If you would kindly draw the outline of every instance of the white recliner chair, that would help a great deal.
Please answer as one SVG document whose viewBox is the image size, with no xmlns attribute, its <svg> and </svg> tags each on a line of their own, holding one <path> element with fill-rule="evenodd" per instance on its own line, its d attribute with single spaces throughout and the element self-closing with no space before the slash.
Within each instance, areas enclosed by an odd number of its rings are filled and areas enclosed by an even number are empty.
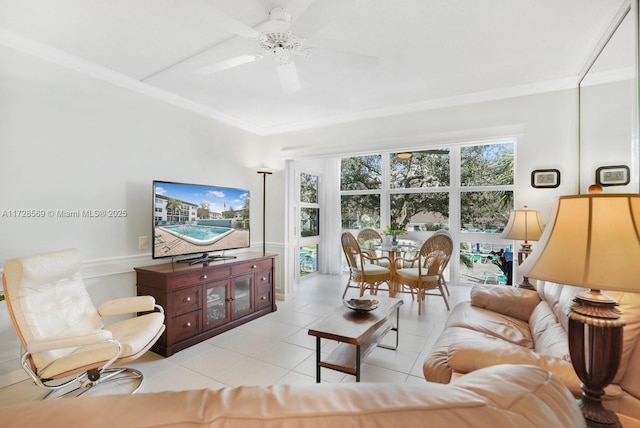
<svg viewBox="0 0 640 428">
<path fill-rule="evenodd" d="M 21 359 L 21 365 L 37 385 L 50 391 L 46 398 L 72 394 L 79 395 L 100 383 L 131 378 L 135 381 L 133 393 L 139 389 L 143 376 L 139 370 L 114 366 L 134 360 L 146 352 L 159 338 L 164 330 L 164 312 L 152 296 L 142 296 L 123 298 L 106 302 L 96 309 L 91 300 L 82 280 L 80 251 L 75 248 L 8 260 L 4 265 L 3 282 L 4 292 L 12 322 L 25 351 Z M 133 317 L 104 326 L 102 317 L 132 313 Z M 138 317 L 135 313 L 146 313 Z"/>
</svg>

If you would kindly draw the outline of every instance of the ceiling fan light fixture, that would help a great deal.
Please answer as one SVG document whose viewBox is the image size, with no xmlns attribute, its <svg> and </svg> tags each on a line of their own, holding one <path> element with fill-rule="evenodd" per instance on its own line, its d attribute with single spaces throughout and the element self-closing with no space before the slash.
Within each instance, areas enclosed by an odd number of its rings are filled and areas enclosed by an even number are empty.
<svg viewBox="0 0 640 428">
<path fill-rule="evenodd" d="M 276 20 L 290 22 L 292 17 L 288 10 L 283 7 L 275 7 L 269 11 L 269 15 L 271 20 Z"/>
</svg>

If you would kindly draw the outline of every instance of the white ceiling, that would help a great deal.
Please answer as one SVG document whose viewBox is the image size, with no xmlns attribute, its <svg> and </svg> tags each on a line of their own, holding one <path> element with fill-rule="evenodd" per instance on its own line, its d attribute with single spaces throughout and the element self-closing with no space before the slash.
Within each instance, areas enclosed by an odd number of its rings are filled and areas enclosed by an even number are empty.
<svg viewBox="0 0 640 428">
<path fill-rule="evenodd" d="M 117 0 L 0 0 L 0 43 L 199 112 L 261 135 L 450 105 L 515 96 L 575 86 L 581 72 L 627 0 L 119 0 Z M 269 10 L 279 5 L 291 13 L 294 34 L 311 32 L 310 24 L 323 24 L 304 41 L 304 46 L 317 48 L 309 61 L 293 55 L 302 89 L 293 93 L 283 93 L 273 60 L 266 58 L 214 73 L 203 73 L 203 67 L 239 55 L 260 53 L 255 40 L 235 35 L 231 30 L 256 27 L 269 20 Z M 377 58 L 373 67 L 353 67 L 352 54 Z M 229 17 L 236 21 L 235 27 L 228 27 Z M 324 15 L 337 15 L 332 19 L 323 19 Z"/>
</svg>

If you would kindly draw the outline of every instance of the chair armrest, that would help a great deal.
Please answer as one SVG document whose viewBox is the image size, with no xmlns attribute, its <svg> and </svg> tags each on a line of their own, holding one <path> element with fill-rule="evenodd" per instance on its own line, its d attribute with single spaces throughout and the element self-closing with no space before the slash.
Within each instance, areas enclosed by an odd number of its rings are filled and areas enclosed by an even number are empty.
<svg viewBox="0 0 640 428">
<path fill-rule="evenodd" d="M 398 269 L 402 268 L 408 265 L 405 265 L 406 262 L 410 267 L 414 267 L 414 264 L 419 261 L 420 257 L 419 253 L 416 257 L 412 258 L 397 257 L 394 261 L 395 263 L 395 268 Z"/>
<path fill-rule="evenodd" d="M 155 300 L 152 296 L 136 296 L 134 297 L 129 297 L 111 300 L 104 303 L 98 308 L 98 313 L 102 316 L 109 316 L 127 314 L 131 314 L 139 312 L 148 312 L 156 309 Z"/>
<path fill-rule="evenodd" d="M 390 258 L 386 256 L 375 256 L 377 257 L 371 256 L 363 252 L 362 254 L 363 258 L 372 263 L 377 262 L 381 260 L 386 260 L 389 264 L 390 262 Z"/>
<path fill-rule="evenodd" d="M 456 372 L 467 373 L 486 367 L 502 364 L 534 365 L 551 372 L 561 380 L 575 395 L 579 396 L 582 392 L 580 387 L 581 383 L 570 361 L 547 355 L 539 354 L 532 350 L 502 340 L 486 338 L 488 339 L 470 341 L 463 343 L 456 343 L 449 346 L 448 355 L 448 366 Z"/>
<path fill-rule="evenodd" d="M 68 348 L 85 346 L 102 343 L 112 339 L 112 332 L 108 330 L 88 330 L 90 331 L 76 332 L 73 334 L 30 341 L 27 347 L 27 351 L 31 353 L 35 353 Z"/>
<path fill-rule="evenodd" d="M 532 312 L 541 300 L 537 292 L 535 291 L 506 286 L 481 284 L 473 287 L 470 292 L 471 302 L 473 306 L 479 307 L 513 317 L 528 322 Z"/>
</svg>

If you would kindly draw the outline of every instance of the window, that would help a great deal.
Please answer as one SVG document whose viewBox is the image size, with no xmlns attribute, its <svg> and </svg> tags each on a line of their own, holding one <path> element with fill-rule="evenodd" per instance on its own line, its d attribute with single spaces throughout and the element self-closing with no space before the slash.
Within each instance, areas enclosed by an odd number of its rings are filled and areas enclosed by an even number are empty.
<svg viewBox="0 0 640 428">
<path fill-rule="evenodd" d="M 300 276 L 302 277 L 318 271 L 317 255 L 318 245 L 307 245 L 309 246 L 300 247 Z"/>
<path fill-rule="evenodd" d="M 390 158 L 390 189 L 405 189 L 439 187 L 448 187 L 450 183 L 450 153 L 449 149 L 437 149 L 409 153 L 411 156 L 407 157 L 408 154 L 392 154 Z"/>
<path fill-rule="evenodd" d="M 300 215 L 301 222 L 300 227 L 301 233 L 301 237 L 310 237 L 319 235 L 319 208 L 301 208 L 301 217 Z"/>
<path fill-rule="evenodd" d="M 299 175 L 299 199 L 300 203 L 299 220 L 299 243 L 301 244 L 299 248 L 299 277 L 303 277 L 318 271 L 318 251 L 320 239 L 320 205 L 318 200 L 320 180 L 319 176 L 311 173 L 301 172 Z"/>
<path fill-rule="evenodd" d="M 434 231 L 444 228 L 449 229 L 449 192 L 436 192 L 434 193 L 395 193 L 390 195 L 390 214 L 391 224 L 403 226 L 406 230 L 421 231 Z"/>
<path fill-rule="evenodd" d="M 359 229 L 367 227 L 380 228 L 380 194 L 375 194 L 371 195 L 341 195 L 341 207 L 342 229 Z"/>
<path fill-rule="evenodd" d="M 462 147 L 460 152 L 461 162 L 460 180 L 461 184 L 460 202 L 461 220 L 462 231 L 492 233 L 501 233 L 507 223 L 513 204 L 514 162 L 513 143 Z"/>
<path fill-rule="evenodd" d="M 504 141 L 495 143 L 423 149 L 409 152 L 395 152 L 342 158 L 340 179 L 341 199 L 341 223 L 344 230 L 355 230 L 370 227 L 380 230 L 389 224 L 406 229 L 411 239 L 424 240 L 430 232 L 442 229 L 449 229 L 460 246 L 460 259 L 453 262 L 457 276 L 466 282 L 481 282 L 496 279 L 502 283 L 505 275 L 496 275 L 500 270 L 487 257 L 492 251 L 509 250 L 508 243 L 499 237 L 506 224 L 513 206 L 514 196 L 514 141 Z"/>
<path fill-rule="evenodd" d="M 319 176 L 305 173 L 300 173 L 300 203 L 318 204 L 318 177 Z"/>
<path fill-rule="evenodd" d="M 366 156 L 343 158 L 341 162 L 341 191 L 348 191 L 374 189 L 381 189 L 382 185 L 382 155 L 371 155 Z"/>
<path fill-rule="evenodd" d="M 380 228 L 380 210 L 382 182 L 383 178 L 382 171 L 382 155 L 369 155 L 365 156 L 344 158 L 341 161 L 341 220 L 343 229 L 359 229 L 367 227 Z"/>
<path fill-rule="evenodd" d="M 460 205 L 460 281 L 467 283 L 481 283 L 512 284 L 512 262 L 513 254 L 510 244 L 499 238 L 507 223 L 513 206 L 514 196 L 514 143 L 503 143 L 462 147 L 460 151 L 460 191 L 459 195 Z M 509 262 L 501 265 L 495 254 L 504 252 Z"/>
<path fill-rule="evenodd" d="M 318 236 L 320 232 L 319 229 L 319 214 L 320 210 L 318 200 L 318 176 L 306 173 L 300 173 L 300 202 L 301 206 L 300 213 L 300 229 L 301 237 L 305 237 Z"/>
</svg>

